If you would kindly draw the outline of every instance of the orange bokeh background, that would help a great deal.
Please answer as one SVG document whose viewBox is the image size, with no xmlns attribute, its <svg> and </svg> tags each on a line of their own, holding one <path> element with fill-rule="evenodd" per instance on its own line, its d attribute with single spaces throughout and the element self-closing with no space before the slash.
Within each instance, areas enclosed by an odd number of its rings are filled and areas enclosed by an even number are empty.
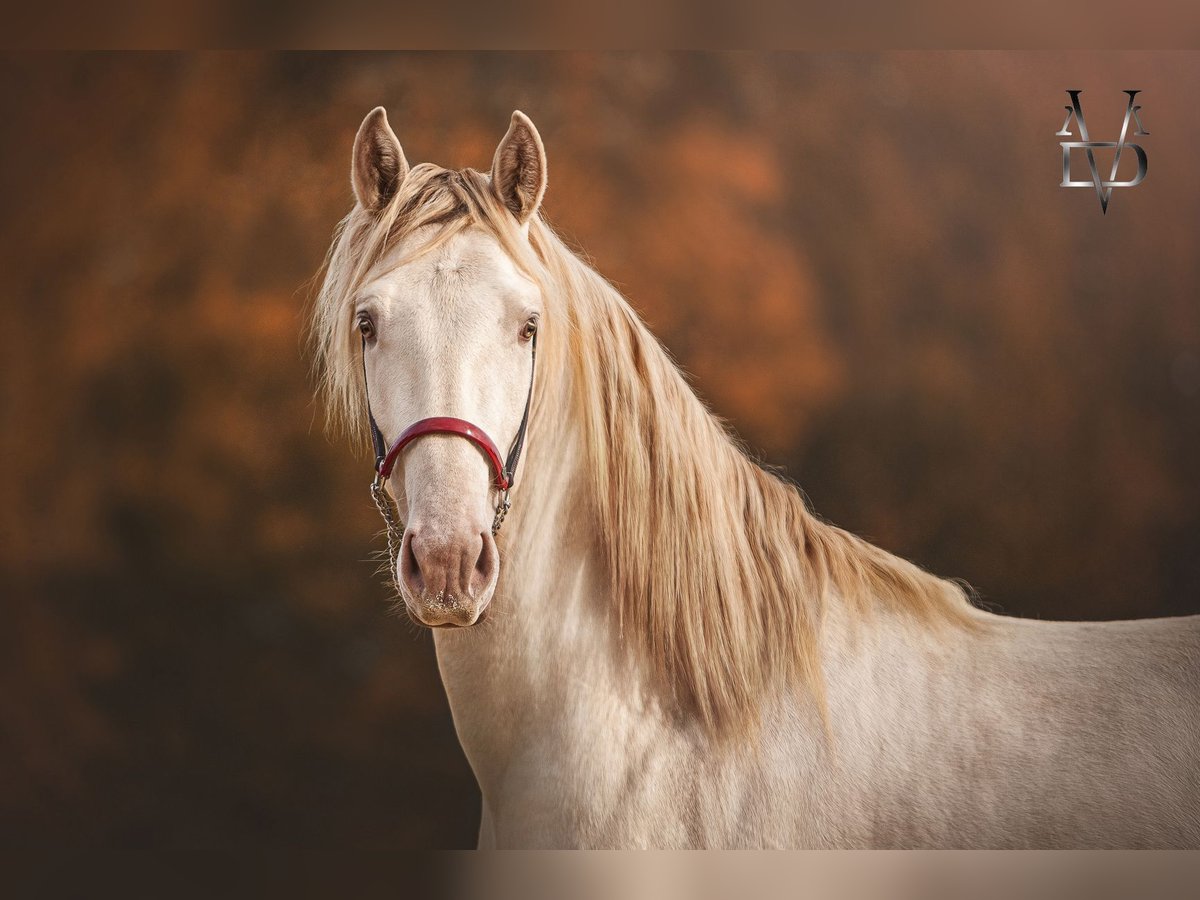
<svg viewBox="0 0 1200 900">
<path fill-rule="evenodd" d="M 14 56 L 2 61 L 4 426 L 0 492 L 4 626 L 0 631 L 0 827 L 9 839 L 128 845 L 281 845 L 466 846 L 473 842 L 478 799 L 440 691 L 429 637 L 385 615 L 386 592 L 367 561 L 379 523 L 366 495 L 368 460 L 324 436 L 302 341 L 309 290 L 336 221 L 349 209 L 349 145 L 364 113 L 383 103 L 410 159 L 485 169 L 515 107 L 536 121 L 550 154 L 546 216 L 628 295 L 714 407 L 761 457 L 800 483 L 822 515 L 936 571 L 971 581 L 987 604 L 1018 615 L 1093 619 L 1200 612 L 1200 175 L 1195 164 L 1200 62 L 1194 55 L 1060 54 L 832 55 L 571 54 Z M 1093 139 L 1116 139 L 1127 88 L 1141 88 L 1150 175 L 1138 189 L 1117 191 L 1105 217 L 1093 192 L 1058 188 L 1064 89 L 1080 87 Z"/>
</svg>

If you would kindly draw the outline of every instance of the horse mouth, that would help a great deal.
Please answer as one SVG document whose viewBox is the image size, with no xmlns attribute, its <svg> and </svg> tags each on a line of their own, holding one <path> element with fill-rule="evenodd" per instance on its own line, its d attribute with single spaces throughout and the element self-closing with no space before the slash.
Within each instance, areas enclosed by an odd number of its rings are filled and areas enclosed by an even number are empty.
<svg viewBox="0 0 1200 900">
<path fill-rule="evenodd" d="M 426 621 L 407 599 L 400 599 L 397 605 L 403 604 L 406 615 L 412 623 L 423 629 L 435 630 L 466 630 L 481 624 L 487 620 L 489 611 L 486 606 L 470 621 L 456 621 L 452 618 L 434 622 Z M 448 614 L 452 616 L 461 616 L 461 608 L 437 605 L 429 608 L 430 613 Z"/>
</svg>

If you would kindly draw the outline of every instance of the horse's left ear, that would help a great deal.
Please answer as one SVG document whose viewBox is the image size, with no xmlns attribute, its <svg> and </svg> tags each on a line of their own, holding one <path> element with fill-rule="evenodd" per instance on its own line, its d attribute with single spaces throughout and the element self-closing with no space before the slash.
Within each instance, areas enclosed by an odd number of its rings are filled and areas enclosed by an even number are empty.
<svg viewBox="0 0 1200 900">
<path fill-rule="evenodd" d="M 509 208 L 523 225 L 537 212 L 547 185 L 547 169 L 545 151 L 539 135 L 531 120 L 522 112 L 514 110 L 508 132 L 498 146 L 493 161 L 491 176 L 493 190 L 504 205 Z"/>
</svg>

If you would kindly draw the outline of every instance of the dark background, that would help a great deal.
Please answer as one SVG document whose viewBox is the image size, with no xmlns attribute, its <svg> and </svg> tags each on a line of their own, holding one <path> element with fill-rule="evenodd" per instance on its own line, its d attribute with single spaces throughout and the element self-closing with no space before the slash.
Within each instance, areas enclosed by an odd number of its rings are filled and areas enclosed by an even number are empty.
<svg viewBox="0 0 1200 900">
<path fill-rule="evenodd" d="M 349 209 L 349 146 L 363 114 L 384 103 L 410 160 L 486 168 L 514 107 L 534 118 L 549 150 L 548 217 L 624 290 L 715 407 L 760 455 L 803 485 L 820 514 L 942 574 L 966 578 L 990 605 L 1021 616 L 1092 619 L 1200 612 L 1200 273 L 1197 258 L 1200 61 L 1195 55 L 1038 55 L 264 55 L 8 57 L 0 65 L 3 388 L 0 481 L 0 834 L 6 843 L 187 846 L 262 845 L 470 846 L 476 837 L 477 791 L 454 736 L 427 635 L 385 614 L 387 596 L 368 559 L 379 524 L 367 496 L 369 461 L 324 436 L 301 339 L 310 287 L 337 220 Z M 1150 176 L 1137 190 L 1116 190 L 1106 217 L 1093 191 L 1058 188 L 1065 88 L 1081 88 L 1092 139 L 1116 139 L 1128 88 L 1141 88 Z"/>
</svg>

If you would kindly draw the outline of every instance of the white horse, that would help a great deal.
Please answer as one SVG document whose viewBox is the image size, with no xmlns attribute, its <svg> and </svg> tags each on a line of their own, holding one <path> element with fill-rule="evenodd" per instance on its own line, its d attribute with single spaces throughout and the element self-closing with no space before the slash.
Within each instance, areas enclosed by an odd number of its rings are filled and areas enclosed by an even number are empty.
<svg viewBox="0 0 1200 900">
<path fill-rule="evenodd" d="M 408 614 L 430 627 L 457 731 L 483 792 L 481 847 L 1174 847 L 1200 845 L 1200 617 L 1105 623 L 1057 623 L 998 617 L 974 608 L 959 588 L 814 517 L 796 489 L 749 461 L 698 399 L 623 297 L 560 242 L 538 213 L 548 178 L 543 144 L 528 117 L 516 112 L 488 173 L 409 164 L 381 108 L 364 119 L 353 149 L 352 184 L 357 201 L 331 248 L 313 322 L 333 418 L 379 438 L 378 457 L 394 444 L 387 486 L 408 529 L 395 525 L 394 577 Z M 515 460 L 501 461 L 499 449 L 517 442 L 527 412 L 528 442 L 508 518 L 499 532 Z"/>
</svg>

